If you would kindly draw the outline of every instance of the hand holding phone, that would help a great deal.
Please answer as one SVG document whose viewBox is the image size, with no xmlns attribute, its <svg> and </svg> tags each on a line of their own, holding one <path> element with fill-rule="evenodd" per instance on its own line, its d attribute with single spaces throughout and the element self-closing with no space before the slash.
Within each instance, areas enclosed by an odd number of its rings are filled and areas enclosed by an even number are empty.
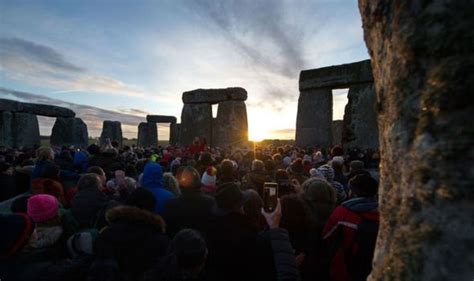
<svg viewBox="0 0 474 281">
<path fill-rule="evenodd" d="M 261 212 L 265 219 L 270 229 L 275 229 L 279 227 L 281 216 L 281 208 L 280 201 L 277 197 L 277 203 L 276 207 L 273 212 L 269 213 L 264 210 L 264 208 L 261 209 Z"/>
<path fill-rule="evenodd" d="M 265 182 L 263 188 L 263 194 L 264 208 L 265 212 L 273 212 L 277 206 L 278 194 L 278 184 L 275 182 Z"/>
</svg>

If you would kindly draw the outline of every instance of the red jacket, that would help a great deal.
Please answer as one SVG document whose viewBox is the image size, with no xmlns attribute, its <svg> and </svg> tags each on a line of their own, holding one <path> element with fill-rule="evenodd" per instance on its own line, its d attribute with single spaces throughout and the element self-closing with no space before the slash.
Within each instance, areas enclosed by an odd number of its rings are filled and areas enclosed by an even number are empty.
<svg viewBox="0 0 474 281">
<path fill-rule="evenodd" d="M 378 223 L 379 219 L 378 205 L 376 199 L 359 197 L 346 201 L 335 209 L 329 218 L 323 230 L 322 236 L 325 245 L 325 249 L 331 249 L 332 253 L 328 254 L 331 256 L 329 272 L 331 280 L 336 281 L 349 281 L 353 280 L 348 268 L 351 261 L 351 255 L 357 251 L 357 245 L 355 245 L 355 235 L 360 223 L 364 220 L 374 221 Z"/>
</svg>

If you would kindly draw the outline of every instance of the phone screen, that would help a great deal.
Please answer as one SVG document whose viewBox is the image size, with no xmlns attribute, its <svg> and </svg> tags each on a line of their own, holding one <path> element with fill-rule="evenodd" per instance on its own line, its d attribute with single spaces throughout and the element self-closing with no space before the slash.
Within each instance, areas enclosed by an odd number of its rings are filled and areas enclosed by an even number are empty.
<svg viewBox="0 0 474 281">
<path fill-rule="evenodd" d="M 275 209 L 277 205 L 278 195 L 278 184 L 274 182 L 265 182 L 264 185 L 263 192 L 264 210 L 267 212 L 273 212 Z"/>
</svg>

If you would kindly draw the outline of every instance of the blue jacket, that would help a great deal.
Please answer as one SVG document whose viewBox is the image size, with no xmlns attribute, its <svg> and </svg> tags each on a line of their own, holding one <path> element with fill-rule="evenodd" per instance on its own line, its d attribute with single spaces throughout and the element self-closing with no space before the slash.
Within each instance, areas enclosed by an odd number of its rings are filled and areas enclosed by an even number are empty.
<svg viewBox="0 0 474 281">
<path fill-rule="evenodd" d="M 155 213 L 162 214 L 164 209 L 164 207 L 167 201 L 175 197 L 173 193 L 164 188 L 163 183 L 163 173 L 160 165 L 155 163 L 149 163 L 145 166 L 142 178 L 142 186 L 152 192 L 156 200 Z"/>
</svg>

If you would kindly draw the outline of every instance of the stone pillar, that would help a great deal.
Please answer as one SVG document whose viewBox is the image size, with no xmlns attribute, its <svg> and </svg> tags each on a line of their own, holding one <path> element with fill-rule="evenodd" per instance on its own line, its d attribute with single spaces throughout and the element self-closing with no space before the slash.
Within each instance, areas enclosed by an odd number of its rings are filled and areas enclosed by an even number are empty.
<svg viewBox="0 0 474 281">
<path fill-rule="evenodd" d="M 176 123 L 171 123 L 170 126 L 170 144 L 171 144 L 175 145 L 180 144 L 180 124 Z"/>
<path fill-rule="evenodd" d="M 218 110 L 213 132 L 213 145 L 221 147 L 246 145 L 248 142 L 248 127 L 246 106 L 244 101 L 224 101 L 219 103 Z"/>
<path fill-rule="evenodd" d="M 28 113 L 23 113 L 17 112 L 13 114 L 12 123 L 13 147 L 32 147 L 36 145 L 40 145 L 40 134 L 38 120 L 36 115 Z"/>
<path fill-rule="evenodd" d="M 376 100 L 375 91 L 373 83 L 368 83 L 351 86 L 349 89 L 348 96 L 348 103 L 345 108 L 344 117 L 344 123 L 342 141 L 345 148 L 357 147 L 363 149 L 376 149 L 379 147 L 378 134 L 377 115 L 375 111 L 375 104 Z"/>
<path fill-rule="evenodd" d="M 332 122 L 332 143 L 333 145 L 337 145 L 342 144 L 342 140 L 343 124 L 343 120 L 335 120 L 333 121 Z"/>
<path fill-rule="evenodd" d="M 198 137 L 201 139 L 206 138 L 208 144 L 211 140 L 212 132 L 212 109 L 211 104 L 202 103 L 198 104 L 184 104 L 182 111 L 181 117 L 181 121 L 180 140 L 181 144 L 185 146 L 191 144 L 194 138 Z"/>
<path fill-rule="evenodd" d="M 13 147 L 14 139 L 13 140 L 12 125 L 13 113 L 8 111 L 0 111 L 0 146 L 11 147 Z"/>
<path fill-rule="evenodd" d="M 296 145 L 301 147 L 316 146 L 327 148 L 332 144 L 332 90 L 329 88 L 321 88 L 319 89 L 310 89 L 301 91 L 298 102 L 298 108 L 296 126 L 296 134 L 295 139 Z"/>
<path fill-rule="evenodd" d="M 153 147 L 157 147 L 158 145 L 158 140 L 157 127 L 156 123 L 152 122 L 143 122 L 139 124 L 138 131 L 138 141 L 137 145 L 140 147 L 146 147 L 150 146 Z"/>
<path fill-rule="evenodd" d="M 52 129 L 52 132 L 50 140 L 51 145 L 60 146 L 67 146 L 72 145 L 78 147 L 88 147 L 88 135 L 87 126 L 82 119 L 78 118 L 68 118 L 58 117 Z"/>
<path fill-rule="evenodd" d="M 388 1 L 359 0 L 359 6 L 362 17 L 365 40 L 371 56 L 377 96 L 378 123 L 381 154 L 379 199 L 381 220 L 373 263 L 374 267 L 368 280 L 472 280 L 474 273 L 474 144 L 474 125 L 472 121 L 474 84 L 473 55 L 474 22 L 472 18 L 474 1 L 437 1 L 433 0 L 408 2 L 399 0 Z"/>
<path fill-rule="evenodd" d="M 100 138 L 100 142 L 102 145 L 105 144 L 107 139 L 110 139 L 110 141 L 116 141 L 121 145 L 122 145 L 123 139 L 122 134 L 121 123 L 118 121 L 103 120 L 103 129 Z"/>
</svg>

